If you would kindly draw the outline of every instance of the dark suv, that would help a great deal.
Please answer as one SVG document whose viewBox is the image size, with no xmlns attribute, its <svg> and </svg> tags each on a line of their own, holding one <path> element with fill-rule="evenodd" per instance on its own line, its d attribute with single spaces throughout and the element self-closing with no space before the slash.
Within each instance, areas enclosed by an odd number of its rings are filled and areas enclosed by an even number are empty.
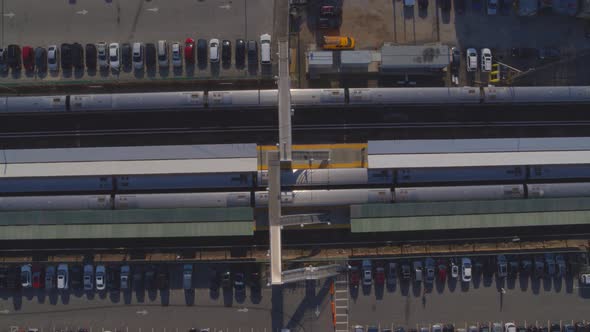
<svg viewBox="0 0 590 332">
<path fill-rule="evenodd" d="M 72 60 L 72 54 L 73 56 L 72 49 L 72 45 L 67 43 L 63 43 L 62 45 L 61 43 L 61 66 L 63 70 L 67 70 L 71 69 L 73 61 Z"/>
<path fill-rule="evenodd" d="M 82 45 L 78 43 L 74 43 L 73 45 L 72 43 L 72 63 L 75 69 L 80 70 L 84 69 L 84 51 Z"/>
<path fill-rule="evenodd" d="M 207 53 L 208 48 L 207 45 L 207 41 L 203 39 L 199 39 L 197 43 L 197 60 L 199 65 L 206 65 L 207 63 L 207 58 L 208 60 Z"/>
<path fill-rule="evenodd" d="M 88 70 L 94 70 L 96 69 L 97 61 L 97 49 L 95 44 L 86 44 L 85 49 L 85 58 L 86 66 Z"/>
<path fill-rule="evenodd" d="M 258 63 L 258 45 L 256 41 L 254 40 L 249 40 L 247 44 L 248 64 L 250 66 L 256 66 Z"/>
<path fill-rule="evenodd" d="M 245 66 L 245 54 L 246 44 L 244 40 L 242 39 L 238 39 L 236 40 L 235 51 L 235 58 L 236 66 L 241 67 Z"/>
<path fill-rule="evenodd" d="M 20 46 L 16 45 L 9 45 L 6 52 L 6 62 L 9 67 L 14 71 L 15 70 L 20 70 L 21 68 L 21 51 Z"/>
<path fill-rule="evenodd" d="M 145 46 L 145 52 L 146 68 L 149 70 L 155 70 L 156 64 L 156 49 L 155 44 L 151 43 L 147 43 Z"/>
</svg>

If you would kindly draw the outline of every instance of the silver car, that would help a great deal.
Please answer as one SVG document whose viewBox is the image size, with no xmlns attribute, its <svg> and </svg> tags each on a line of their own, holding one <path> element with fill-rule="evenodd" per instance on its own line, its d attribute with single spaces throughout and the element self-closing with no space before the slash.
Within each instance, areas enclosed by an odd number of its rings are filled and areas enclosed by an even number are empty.
<svg viewBox="0 0 590 332">
<path fill-rule="evenodd" d="M 109 65 L 108 61 L 108 57 L 107 44 L 104 42 L 100 42 L 95 46 L 97 46 L 98 60 L 99 67 L 105 69 L 106 67 L 107 69 Z"/>
<path fill-rule="evenodd" d="M 90 264 L 85 264 L 84 269 L 83 278 L 84 290 L 93 290 L 94 288 L 94 266 Z"/>
<path fill-rule="evenodd" d="M 48 63 L 48 67 L 50 71 L 55 72 L 59 70 L 59 50 L 56 45 L 50 45 L 48 48 L 47 59 Z"/>
</svg>

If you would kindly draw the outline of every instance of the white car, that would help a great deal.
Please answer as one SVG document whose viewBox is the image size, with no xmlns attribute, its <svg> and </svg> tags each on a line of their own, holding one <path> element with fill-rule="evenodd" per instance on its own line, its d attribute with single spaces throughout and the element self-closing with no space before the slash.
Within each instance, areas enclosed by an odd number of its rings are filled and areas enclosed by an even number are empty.
<svg viewBox="0 0 590 332">
<path fill-rule="evenodd" d="M 362 265 L 362 271 L 363 285 L 366 286 L 371 286 L 372 284 L 372 264 L 370 260 L 363 260 Z"/>
<path fill-rule="evenodd" d="M 57 288 L 61 290 L 67 290 L 69 287 L 69 280 L 68 265 L 66 264 L 59 264 L 57 270 Z"/>
<path fill-rule="evenodd" d="M 51 289 L 55 288 L 55 266 L 47 266 L 45 270 L 45 289 Z"/>
<path fill-rule="evenodd" d="M 144 67 L 144 46 L 143 44 L 139 42 L 134 42 L 132 48 L 132 61 L 133 65 L 136 70 L 142 70 Z"/>
<path fill-rule="evenodd" d="M 487 0 L 487 14 L 490 15 L 496 15 L 497 13 L 498 4 L 498 0 Z"/>
<path fill-rule="evenodd" d="M 442 324 L 439 323 L 437 324 L 432 325 L 432 327 L 431 332 L 441 332 L 443 331 Z"/>
<path fill-rule="evenodd" d="M 88 264 L 84 266 L 83 280 L 84 290 L 93 290 L 94 286 L 93 282 L 94 276 L 94 266 L 90 264 Z"/>
<path fill-rule="evenodd" d="M 485 72 L 490 72 L 492 69 L 492 55 L 491 50 L 487 48 L 483 48 L 482 50 L 481 48 L 481 70 Z"/>
<path fill-rule="evenodd" d="M 217 39 L 211 39 L 209 43 L 209 53 L 210 61 L 211 63 L 215 63 L 219 62 L 219 40 Z"/>
<path fill-rule="evenodd" d="M 261 60 L 261 64 L 270 64 L 272 60 L 271 57 L 271 35 L 269 34 L 264 34 L 260 36 L 260 46 Z"/>
<path fill-rule="evenodd" d="M 47 58 L 49 70 L 55 72 L 59 70 L 59 50 L 57 46 L 58 45 L 50 45 L 48 48 Z"/>
<path fill-rule="evenodd" d="M 108 62 L 107 46 L 105 42 L 100 42 L 95 46 L 97 46 L 98 60 L 99 67 L 103 69 L 108 68 L 109 65 Z"/>
<path fill-rule="evenodd" d="M 179 42 L 174 42 L 176 43 L 173 43 L 171 48 L 172 52 L 172 63 L 174 67 L 182 67 L 182 47 Z"/>
<path fill-rule="evenodd" d="M 109 59 L 111 68 L 115 70 L 119 70 L 120 68 L 119 43 L 111 43 L 109 46 Z"/>
<path fill-rule="evenodd" d="M 505 324 L 505 332 L 516 332 L 516 327 L 514 323 L 510 322 L 506 323 Z"/>
<path fill-rule="evenodd" d="M 160 67 L 168 68 L 169 64 L 168 43 L 164 40 L 159 40 L 157 44 L 157 49 L 158 63 Z"/>
<path fill-rule="evenodd" d="M 462 258 L 462 281 L 465 282 L 470 282 L 472 278 L 472 269 L 471 260 L 468 258 Z"/>
<path fill-rule="evenodd" d="M 96 284 L 96 289 L 99 290 L 104 290 L 106 287 L 105 276 L 106 278 L 106 270 L 104 265 L 99 265 L 97 266 L 96 267 L 96 278 L 95 276 Z"/>
<path fill-rule="evenodd" d="M 451 277 L 455 279 L 458 278 L 459 273 L 459 269 L 457 265 L 456 265 L 454 261 L 451 261 Z"/>
<path fill-rule="evenodd" d="M 473 48 L 469 48 L 466 52 L 466 57 L 467 63 L 466 61 L 467 71 L 469 72 L 478 70 L 477 69 L 477 57 L 478 59 L 477 51 Z"/>
<path fill-rule="evenodd" d="M 22 266 L 21 267 L 21 284 L 23 288 L 28 288 L 32 287 L 32 268 L 31 264 L 26 264 Z"/>
</svg>

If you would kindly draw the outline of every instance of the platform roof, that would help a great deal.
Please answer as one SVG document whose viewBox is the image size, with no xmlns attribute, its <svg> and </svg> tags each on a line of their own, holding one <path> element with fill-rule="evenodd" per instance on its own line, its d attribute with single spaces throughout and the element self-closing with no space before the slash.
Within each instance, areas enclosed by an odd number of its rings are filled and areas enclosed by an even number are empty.
<svg viewBox="0 0 590 332">
<path fill-rule="evenodd" d="M 369 168 L 451 167 L 476 166 L 531 165 L 566 164 L 583 164 L 590 163 L 590 137 L 580 137 L 576 138 L 517 138 L 495 139 L 463 139 L 441 140 L 404 140 L 368 141 L 368 160 Z"/>
<path fill-rule="evenodd" d="M 243 208 L 205 208 L 129 210 L 104 210 L 56 211 L 32 211 L 4 212 L 0 214 L 0 240 L 69 239 L 114 238 L 202 237 L 207 236 L 253 236 L 254 225 L 252 208 Z"/>
<path fill-rule="evenodd" d="M 499 228 L 590 224 L 590 197 L 579 197 L 577 198 L 564 198 L 513 200 L 479 201 L 380 204 L 351 205 L 351 232 L 425 231 L 480 228 Z"/>
<path fill-rule="evenodd" d="M 146 174 L 232 172 L 257 171 L 257 157 L 256 144 L 219 144 L 217 145 L 181 145 L 159 146 L 115 147 L 73 148 L 10 150 L 2 150 L 0 154 L 0 178 L 21 177 L 66 176 Z"/>
</svg>

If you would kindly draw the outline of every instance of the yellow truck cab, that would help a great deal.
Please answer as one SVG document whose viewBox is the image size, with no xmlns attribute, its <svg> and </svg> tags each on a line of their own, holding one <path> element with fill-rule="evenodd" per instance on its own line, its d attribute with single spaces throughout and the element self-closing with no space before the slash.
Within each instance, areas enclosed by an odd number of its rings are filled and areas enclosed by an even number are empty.
<svg viewBox="0 0 590 332">
<path fill-rule="evenodd" d="M 345 36 L 323 36 L 323 49 L 334 50 L 351 50 L 355 48 L 355 42 L 354 38 Z"/>
</svg>

